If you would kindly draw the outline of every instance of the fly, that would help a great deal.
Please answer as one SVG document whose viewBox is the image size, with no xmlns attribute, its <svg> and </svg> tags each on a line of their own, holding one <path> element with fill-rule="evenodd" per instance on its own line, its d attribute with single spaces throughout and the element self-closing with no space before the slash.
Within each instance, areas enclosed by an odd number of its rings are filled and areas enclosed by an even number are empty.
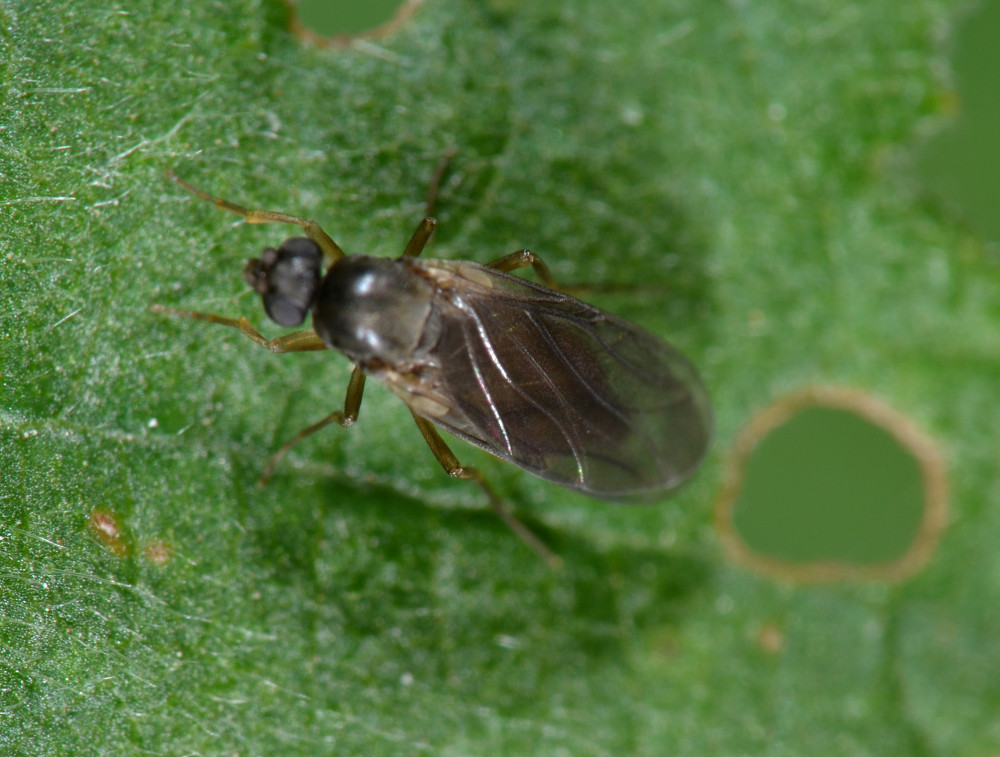
<svg viewBox="0 0 1000 757">
<path fill-rule="evenodd" d="M 549 481 L 598 499 L 626 502 L 657 499 L 693 475 L 707 450 L 711 429 L 711 411 L 707 393 L 694 367 L 680 352 L 638 326 L 556 290 L 547 266 L 529 250 L 518 251 L 485 265 L 464 261 L 427 260 L 419 257 L 435 228 L 434 218 L 424 218 L 397 259 L 346 254 L 316 222 L 280 212 L 248 209 L 208 194 L 169 174 L 172 181 L 203 200 L 239 215 L 249 224 L 284 223 L 300 226 L 306 236 L 291 238 L 246 263 L 244 279 L 261 297 L 267 317 L 282 327 L 299 327 L 310 314 L 313 327 L 267 340 L 246 319 L 154 306 L 156 312 L 230 326 L 274 353 L 336 349 L 354 364 L 343 407 L 298 433 L 275 454 L 262 476 L 262 483 L 292 446 L 326 425 L 351 426 L 358 418 L 366 377 L 375 377 L 406 404 L 431 451 L 450 477 L 477 482 L 493 509 L 516 534 L 552 563 L 558 558 L 506 508 L 478 468 L 462 465 L 439 433 L 438 428 Z M 542 285 L 509 273 L 531 265 Z"/>
</svg>

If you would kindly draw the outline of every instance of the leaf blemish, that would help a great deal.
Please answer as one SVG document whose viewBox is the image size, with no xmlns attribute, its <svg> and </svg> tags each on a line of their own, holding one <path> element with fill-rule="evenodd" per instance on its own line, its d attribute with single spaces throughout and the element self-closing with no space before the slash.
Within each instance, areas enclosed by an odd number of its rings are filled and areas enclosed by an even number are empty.
<svg viewBox="0 0 1000 757">
<path fill-rule="evenodd" d="M 410 19 L 424 0 L 400 0 L 398 6 L 391 15 L 376 7 L 369 10 L 355 9 L 350 13 L 326 12 L 326 5 L 309 0 L 285 0 L 288 13 L 290 31 L 308 43 L 320 47 L 348 48 L 357 46 L 365 41 L 383 38 L 395 32 Z"/>
<path fill-rule="evenodd" d="M 784 396 L 751 419 L 735 444 L 727 480 L 715 506 L 718 536 L 734 560 L 758 572 L 781 579 L 804 582 L 850 580 L 898 581 L 909 577 L 925 566 L 934 552 L 947 519 L 948 492 L 945 460 L 936 443 L 907 417 L 867 392 L 844 387 L 812 387 Z"/>
<path fill-rule="evenodd" d="M 169 543 L 160 539 L 156 539 L 146 544 L 143 550 L 143 556 L 152 564 L 158 567 L 162 567 L 169 562 L 173 555 L 173 546 Z"/>
<path fill-rule="evenodd" d="M 101 509 L 95 509 L 90 514 L 88 520 L 88 526 L 106 548 L 117 556 L 122 557 L 128 554 L 128 546 L 123 536 L 123 532 L 119 518 L 111 512 Z"/>
</svg>

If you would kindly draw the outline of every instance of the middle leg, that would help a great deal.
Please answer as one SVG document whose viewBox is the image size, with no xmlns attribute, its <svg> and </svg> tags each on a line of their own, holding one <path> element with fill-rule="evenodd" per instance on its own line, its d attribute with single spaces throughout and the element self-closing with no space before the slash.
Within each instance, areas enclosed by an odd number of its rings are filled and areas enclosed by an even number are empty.
<svg viewBox="0 0 1000 757">
<path fill-rule="evenodd" d="M 346 428 L 354 424 L 358 416 L 362 400 L 365 381 L 365 375 L 358 366 L 355 366 L 351 376 L 345 398 L 343 411 L 335 411 L 318 422 L 303 429 L 282 445 L 276 453 L 272 456 L 258 481 L 259 488 L 265 486 L 277 466 L 292 448 L 312 434 L 331 424 L 336 423 Z"/>
<path fill-rule="evenodd" d="M 517 269 L 531 265 L 536 275 L 542 284 L 552 289 L 559 289 L 549 268 L 540 258 L 528 249 L 524 249 L 509 254 L 487 264 L 486 267 L 507 273 Z"/>
</svg>

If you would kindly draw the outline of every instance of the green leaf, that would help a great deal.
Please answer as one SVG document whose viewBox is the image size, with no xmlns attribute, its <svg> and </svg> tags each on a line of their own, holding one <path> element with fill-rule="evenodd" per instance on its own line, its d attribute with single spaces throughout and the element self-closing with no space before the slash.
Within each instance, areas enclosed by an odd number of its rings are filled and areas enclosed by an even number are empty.
<svg viewBox="0 0 1000 757">
<path fill-rule="evenodd" d="M 395 36 L 342 49 L 314 50 L 287 33 L 281 3 L 164 3 L 153 9 L 78 0 L 72 4 L 13 2 L 2 8 L 4 100 L 0 137 L 0 462 L 0 751 L 12 754 L 852 754 L 985 754 L 1000 749 L 1000 581 L 997 444 L 1000 326 L 998 267 L 979 244 L 926 205 L 904 180 L 908 151 L 940 101 L 938 37 L 957 2 L 716 3 L 651 0 L 544 3 L 446 0 L 425 4 Z M 166 181 L 165 169 L 236 202 L 316 217 L 347 251 L 397 255 L 420 218 L 433 171 L 454 148 L 438 203 L 433 256 L 487 261 L 526 245 L 547 260 L 561 281 L 595 284 L 592 301 L 669 338 L 700 365 L 716 400 L 717 448 L 694 483 L 667 504 L 626 509 L 588 501 L 456 444 L 460 458 L 482 467 L 507 500 L 564 557 L 566 568 L 552 572 L 489 514 L 477 488 L 444 477 L 398 400 L 372 385 L 356 428 L 320 433 L 295 449 L 263 491 L 253 484 L 278 444 L 341 404 L 351 365 L 332 353 L 272 356 L 231 330 L 150 313 L 151 303 L 263 319 L 239 272 L 244 260 L 288 230 L 246 226 Z M 904 584 L 779 585 L 729 562 L 708 525 L 729 444 L 754 410 L 786 391 L 814 383 L 854 385 L 876 394 L 921 425 L 948 451 L 954 519 L 929 567 Z"/>
</svg>

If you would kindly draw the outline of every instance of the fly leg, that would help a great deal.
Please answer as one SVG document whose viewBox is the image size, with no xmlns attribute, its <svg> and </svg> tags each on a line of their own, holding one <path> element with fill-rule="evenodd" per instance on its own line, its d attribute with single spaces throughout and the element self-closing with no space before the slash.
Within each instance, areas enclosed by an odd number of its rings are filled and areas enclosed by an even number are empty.
<svg viewBox="0 0 1000 757">
<path fill-rule="evenodd" d="M 432 424 L 425 419 L 413 414 L 414 419 L 424 438 L 433 453 L 448 475 L 454 478 L 473 481 L 478 484 L 487 496 L 492 509 L 510 529 L 553 568 L 561 568 L 562 560 L 555 554 L 505 506 L 478 468 L 461 465 Z"/>
<path fill-rule="evenodd" d="M 179 186 L 202 200 L 243 217 L 246 223 L 254 224 L 275 223 L 284 223 L 296 225 L 302 228 L 307 237 L 317 244 L 323 252 L 324 260 L 329 265 L 346 255 L 334 240 L 315 221 L 276 211 L 248 209 L 224 199 L 216 197 L 189 184 L 168 170 L 166 176 Z"/>
<path fill-rule="evenodd" d="M 208 313 L 176 309 L 154 304 L 149 308 L 156 313 L 205 321 L 235 328 L 256 343 L 274 353 L 281 353 L 325 350 L 329 347 L 321 340 L 314 330 L 308 329 L 299 331 L 269 340 L 258 332 L 245 317 L 234 318 Z"/>
<path fill-rule="evenodd" d="M 458 151 L 456 147 L 450 147 L 442 156 L 437 165 L 429 186 L 428 195 L 425 208 L 425 215 L 433 218 L 440 187 L 452 159 Z"/>
<path fill-rule="evenodd" d="M 409 241 L 401 257 L 418 257 L 434 233 L 436 226 L 436 221 L 433 217 L 440 186 L 451 159 L 458 150 L 451 148 L 441 158 L 436 168 L 430 184 L 425 210 L 425 216 Z"/>
<path fill-rule="evenodd" d="M 418 257 L 433 234 L 436 227 L 436 220 L 430 217 L 427 217 L 423 219 L 407 244 L 401 257 Z"/>
<path fill-rule="evenodd" d="M 487 264 L 486 267 L 507 273 L 517 269 L 531 265 L 536 275 L 542 284 L 552 289 L 559 289 L 547 265 L 536 255 L 529 250 L 524 249 L 509 254 Z"/>
<path fill-rule="evenodd" d="M 356 365 L 351 376 L 345 398 L 343 411 L 335 411 L 318 422 L 303 429 L 282 445 L 276 453 L 272 456 L 258 481 L 258 486 L 262 487 L 266 485 L 276 467 L 290 450 L 296 445 L 317 431 L 331 424 L 336 423 L 343 427 L 347 428 L 353 425 L 357 419 L 363 395 L 365 380 L 365 375 Z"/>
<path fill-rule="evenodd" d="M 285 353 L 326 350 L 327 346 L 312 329 L 302 330 L 269 340 L 265 339 L 250 323 L 245 317 L 233 318 L 207 313 L 175 309 L 153 304 L 150 309 L 156 313 L 205 321 L 235 328 L 256 343 L 274 353 Z M 357 365 L 352 372 L 347 391 L 343 411 L 335 411 L 318 422 L 303 429 L 291 439 L 281 446 L 271 458 L 258 482 L 259 487 L 265 485 L 277 465 L 295 445 L 322 428 L 335 422 L 345 427 L 353 425 L 358 415 L 364 390 L 365 376 Z"/>
</svg>

